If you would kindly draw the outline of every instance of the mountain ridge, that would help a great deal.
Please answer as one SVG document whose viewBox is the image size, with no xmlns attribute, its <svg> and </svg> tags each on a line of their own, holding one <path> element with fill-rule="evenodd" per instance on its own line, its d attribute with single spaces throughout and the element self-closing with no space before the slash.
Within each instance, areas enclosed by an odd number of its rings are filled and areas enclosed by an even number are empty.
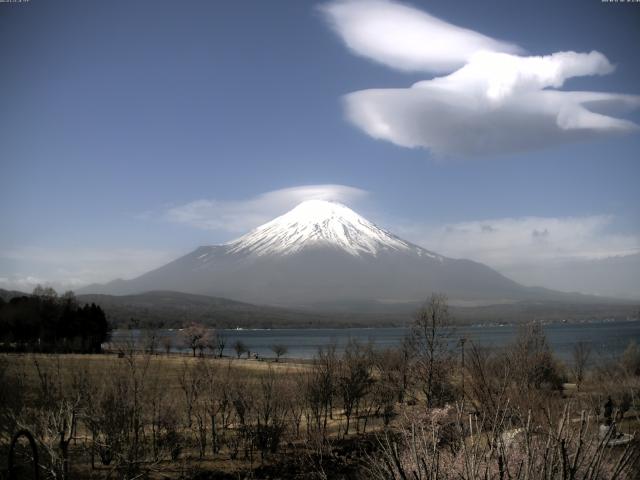
<svg viewBox="0 0 640 480">
<path fill-rule="evenodd" d="M 113 328 L 153 329 L 158 328 L 182 328 L 194 322 L 217 328 L 336 328 L 359 327 L 395 327 L 408 325 L 423 302 L 396 304 L 363 304 L 331 305 L 331 309 L 311 309 L 297 310 L 244 303 L 222 298 L 168 291 L 153 291 L 132 295 L 81 294 L 76 297 L 80 303 L 94 303 L 102 307 Z M 450 308 L 456 324 L 514 324 L 533 321 L 554 322 L 586 322 L 613 319 L 621 320 L 638 317 L 640 311 L 637 303 L 624 303 L 598 302 L 594 298 L 591 303 L 552 302 L 517 302 L 471 306 L 452 304 Z M 0 290 L 0 297 L 7 301 L 14 297 L 29 296 L 26 292 Z"/>
<path fill-rule="evenodd" d="M 485 304 L 524 301 L 586 301 L 585 297 L 534 287 L 525 287 L 483 264 L 470 260 L 448 258 L 408 242 L 377 226 L 342 204 L 320 200 L 310 200 L 302 203 L 286 213 L 225 244 L 201 247 L 156 269 L 130 280 L 117 280 L 104 285 L 95 285 L 81 289 L 80 293 L 132 294 L 155 290 L 166 290 L 228 298 L 247 303 L 293 308 L 344 303 L 376 303 L 380 302 L 411 303 L 419 302 L 435 291 L 447 294 L 452 302 L 480 303 Z"/>
</svg>

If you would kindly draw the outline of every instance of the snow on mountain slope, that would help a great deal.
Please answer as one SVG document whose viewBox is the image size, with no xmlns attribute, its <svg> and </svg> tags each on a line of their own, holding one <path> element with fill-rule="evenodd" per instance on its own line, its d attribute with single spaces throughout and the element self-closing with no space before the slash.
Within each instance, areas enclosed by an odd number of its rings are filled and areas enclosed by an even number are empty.
<svg viewBox="0 0 640 480">
<path fill-rule="evenodd" d="M 333 246 L 355 256 L 367 254 L 376 256 L 381 251 L 410 251 L 419 249 L 378 227 L 342 204 L 320 200 L 310 200 L 302 203 L 290 211 L 259 227 L 240 238 L 227 244 L 229 253 L 239 253 L 257 255 L 286 255 L 295 253 L 305 248 L 323 246 Z"/>
<path fill-rule="evenodd" d="M 224 245 L 203 246 L 161 267 L 133 279 L 88 289 L 83 293 L 137 293 L 154 290 L 168 290 L 230 298 L 253 303 L 276 305 L 304 305 L 348 301 L 418 301 L 434 291 L 447 293 L 452 299 L 485 300 L 523 299 L 530 296 L 526 289 L 486 266 L 469 260 L 446 258 L 403 240 L 370 222 L 344 205 L 328 201 L 310 200 L 239 238 Z"/>
</svg>

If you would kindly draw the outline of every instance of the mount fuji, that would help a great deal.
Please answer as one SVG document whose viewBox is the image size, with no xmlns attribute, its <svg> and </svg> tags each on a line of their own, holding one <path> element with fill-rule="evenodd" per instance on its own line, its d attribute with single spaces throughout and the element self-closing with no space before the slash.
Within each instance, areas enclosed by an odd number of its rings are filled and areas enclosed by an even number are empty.
<svg viewBox="0 0 640 480">
<path fill-rule="evenodd" d="M 448 258 L 408 242 L 377 226 L 342 204 L 321 200 L 308 200 L 283 215 L 226 244 L 202 247 L 157 269 L 130 280 L 116 280 L 104 285 L 93 285 L 83 289 L 81 293 L 133 294 L 156 290 L 168 290 L 230 298 L 241 301 L 271 305 L 298 306 L 326 305 L 344 302 L 410 303 L 424 300 L 431 292 L 445 292 L 452 301 L 471 302 L 485 304 L 534 299 L 564 294 L 540 289 L 524 287 L 485 265 L 469 260 Z"/>
</svg>

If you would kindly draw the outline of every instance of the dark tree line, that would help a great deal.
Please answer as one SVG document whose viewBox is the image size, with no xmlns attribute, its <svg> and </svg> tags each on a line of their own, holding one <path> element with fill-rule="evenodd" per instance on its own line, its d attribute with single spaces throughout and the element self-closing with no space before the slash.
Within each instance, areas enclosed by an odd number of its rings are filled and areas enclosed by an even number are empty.
<svg viewBox="0 0 640 480">
<path fill-rule="evenodd" d="M 71 291 L 60 296 L 51 288 L 43 288 L 38 285 L 31 296 L 14 297 L 7 302 L 0 300 L 0 348 L 5 351 L 75 352 L 80 353 L 100 353 L 101 344 L 108 340 L 111 330 L 103 310 L 95 304 L 80 305 Z"/>
</svg>

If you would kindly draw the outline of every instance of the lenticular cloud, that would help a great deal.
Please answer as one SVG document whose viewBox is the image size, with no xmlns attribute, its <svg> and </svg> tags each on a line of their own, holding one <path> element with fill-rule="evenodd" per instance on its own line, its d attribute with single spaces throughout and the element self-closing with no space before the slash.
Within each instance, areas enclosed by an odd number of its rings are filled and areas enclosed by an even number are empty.
<svg viewBox="0 0 640 480">
<path fill-rule="evenodd" d="M 464 65 L 474 53 L 482 51 L 515 52 L 520 51 L 517 46 L 496 40 L 473 31 L 455 26 L 414 8 L 385 0 L 337 0 L 320 7 L 330 24 L 352 52 L 393 68 L 406 71 L 446 72 Z"/>
<path fill-rule="evenodd" d="M 335 0 L 321 8 L 329 22 L 351 51 L 397 70 L 452 73 L 416 83 L 408 88 L 362 90 L 345 95 L 345 108 L 349 120 L 373 138 L 385 140 L 404 147 L 423 147 L 444 155 L 481 156 L 530 150 L 607 135 L 638 130 L 636 123 L 610 116 L 613 111 L 640 107 L 640 96 L 595 92 L 557 91 L 569 77 L 607 75 L 615 68 L 604 55 L 596 51 L 588 53 L 558 52 L 543 56 L 520 56 L 518 47 L 445 22 L 412 7 L 386 0 Z"/>
</svg>

